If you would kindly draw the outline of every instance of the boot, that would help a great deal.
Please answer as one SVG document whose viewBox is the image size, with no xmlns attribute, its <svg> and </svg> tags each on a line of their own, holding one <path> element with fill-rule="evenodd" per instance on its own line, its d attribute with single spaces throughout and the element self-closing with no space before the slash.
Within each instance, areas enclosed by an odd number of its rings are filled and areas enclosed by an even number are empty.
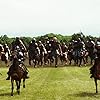
<svg viewBox="0 0 100 100">
<path fill-rule="evenodd" d="M 28 79 L 30 77 L 26 75 L 25 78 Z"/>
<path fill-rule="evenodd" d="M 6 80 L 10 80 L 10 75 L 8 75 L 8 78 L 7 76 Z"/>
<path fill-rule="evenodd" d="M 29 72 L 25 72 L 25 78 L 28 79 L 29 78 L 28 73 Z"/>
<path fill-rule="evenodd" d="M 6 80 L 10 80 L 10 71 L 7 72 L 8 76 L 6 79 Z"/>
<path fill-rule="evenodd" d="M 93 78 L 93 75 L 91 75 L 90 78 Z"/>
</svg>

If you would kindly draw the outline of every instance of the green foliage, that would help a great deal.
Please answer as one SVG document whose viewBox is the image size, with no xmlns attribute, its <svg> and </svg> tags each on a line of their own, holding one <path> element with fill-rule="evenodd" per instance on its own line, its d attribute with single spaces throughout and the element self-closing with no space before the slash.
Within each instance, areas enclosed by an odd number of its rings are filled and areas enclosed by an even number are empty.
<svg viewBox="0 0 100 100">
<path fill-rule="evenodd" d="M 38 40 L 42 40 L 42 41 L 46 39 L 49 39 L 53 37 L 57 37 L 58 40 L 63 42 L 67 42 L 66 43 L 70 41 L 71 40 L 71 36 L 64 36 L 60 34 L 48 33 L 50 34 L 47 34 L 43 36 L 38 37 Z"/>
<path fill-rule="evenodd" d="M 44 41 L 53 37 L 56 36 L 58 40 L 63 42 L 67 43 L 72 40 L 74 39 L 75 40 L 79 38 L 81 38 L 85 41 L 88 40 L 89 37 L 93 40 L 95 41 L 96 39 L 97 38 L 90 35 L 85 37 L 85 35 L 81 32 L 79 33 L 75 33 L 71 36 L 64 36 L 60 34 L 49 33 L 43 36 L 41 36 L 35 37 L 37 41 L 42 40 L 40 41 Z M 4 35 L 0 37 L 0 43 L 2 44 L 7 43 L 9 46 L 12 42 L 13 40 L 14 42 L 15 38 L 10 38 L 6 35 Z M 25 44 L 27 47 L 28 45 L 32 39 L 32 37 L 20 37 Z"/>
<path fill-rule="evenodd" d="M 14 39 L 15 38 L 10 38 L 6 35 L 2 36 L 0 38 L 0 43 L 3 44 L 7 43 L 9 46 L 11 44 Z"/>
</svg>

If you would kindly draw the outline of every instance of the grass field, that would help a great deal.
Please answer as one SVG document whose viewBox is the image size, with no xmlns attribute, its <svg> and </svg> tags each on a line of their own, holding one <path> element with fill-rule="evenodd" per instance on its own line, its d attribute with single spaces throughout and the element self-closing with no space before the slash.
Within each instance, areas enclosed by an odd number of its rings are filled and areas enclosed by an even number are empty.
<svg viewBox="0 0 100 100">
<path fill-rule="evenodd" d="M 89 78 L 89 69 L 90 67 L 74 67 L 68 66 L 70 67 L 66 67 L 50 68 L 51 67 L 43 68 L 29 68 L 29 72 L 30 78 L 26 80 L 26 89 L 22 88 L 22 84 L 21 87 L 21 94 L 19 95 L 18 96 L 16 92 L 16 88 L 15 86 L 14 93 L 14 97 L 10 96 L 11 88 L 11 86 L 10 81 L 5 80 L 7 76 L 7 74 L 8 68 L 0 68 L 0 73 L 2 73 L 2 75 L 0 75 L 0 100 L 100 100 L 100 86 L 98 86 L 99 92 L 98 94 L 95 94 L 95 85 L 93 80 Z M 100 82 L 98 81 L 98 85 L 99 84 Z"/>
</svg>

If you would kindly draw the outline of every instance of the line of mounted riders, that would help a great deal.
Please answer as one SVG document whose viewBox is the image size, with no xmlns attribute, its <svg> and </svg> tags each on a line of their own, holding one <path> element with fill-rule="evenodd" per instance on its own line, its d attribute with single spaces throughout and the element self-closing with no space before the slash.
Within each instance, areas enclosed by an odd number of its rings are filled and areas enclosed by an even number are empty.
<svg viewBox="0 0 100 100">
<path fill-rule="evenodd" d="M 29 65 L 35 64 L 34 65 L 35 68 L 37 64 L 38 65 L 42 65 L 41 66 L 50 64 L 51 66 L 53 63 L 56 68 L 59 64 L 60 61 L 62 65 L 63 64 L 68 65 L 68 61 L 71 66 L 72 61 L 74 62 L 74 66 L 75 65 L 81 66 L 83 62 L 84 66 L 85 65 L 90 61 L 90 65 L 91 64 L 94 62 L 95 58 L 97 58 L 99 57 L 100 47 L 100 39 L 98 39 L 95 43 L 90 37 L 87 42 L 86 40 L 85 42 L 81 39 L 83 38 L 78 38 L 77 40 L 73 40 L 67 45 L 63 42 L 61 41 L 60 43 L 56 37 L 52 37 L 51 39 L 46 39 L 45 42 L 40 41 L 36 41 L 36 40 L 34 37 L 32 40 L 29 44 L 28 48 L 26 48 L 24 44 L 20 38 L 18 37 L 16 37 L 15 41 L 13 41 L 10 48 L 9 48 L 7 44 L 2 45 L 1 43 L 0 46 L 0 58 L 3 62 L 4 60 L 7 65 L 9 60 L 11 62 L 8 74 L 10 76 L 9 74 L 11 73 L 13 68 L 12 67 L 13 58 L 16 56 L 16 57 L 19 61 L 19 63 L 23 65 L 23 70 L 25 70 L 26 78 L 28 78 L 27 75 L 27 69 L 24 64 L 25 59 L 28 58 L 29 60 Z M 9 78 L 10 77 L 6 78 L 9 79 Z"/>
<path fill-rule="evenodd" d="M 68 61 L 70 66 L 72 62 L 73 59 L 74 65 L 81 66 L 83 62 L 84 66 L 85 65 L 90 61 L 90 64 L 94 64 L 93 65 L 90 69 L 90 74 L 91 74 L 90 78 L 94 78 L 95 79 L 96 89 L 96 93 L 98 92 L 97 87 L 97 80 L 100 79 L 100 39 L 96 39 L 98 40 L 95 42 L 91 40 L 91 38 L 88 39 L 88 41 L 83 42 L 82 38 L 78 38 L 77 40 L 72 40 L 67 46 L 64 42 L 60 41 L 60 43 L 56 37 L 52 37 L 51 39 L 46 39 L 44 42 L 40 41 L 36 41 L 36 40 L 34 37 L 32 40 L 29 44 L 28 48 L 26 48 L 26 47 L 20 38 L 16 37 L 15 41 L 13 41 L 10 48 L 9 48 L 7 44 L 2 45 L 1 43 L 0 46 L 0 57 L 1 61 L 5 61 L 5 63 L 9 66 L 9 71 L 7 72 L 8 76 L 6 80 L 10 80 L 10 76 L 11 78 L 12 90 L 11 95 L 13 95 L 13 91 L 14 87 L 13 85 L 14 79 L 16 82 L 18 95 L 20 91 L 20 87 L 21 79 L 23 79 L 23 87 L 25 87 L 25 79 L 27 79 L 29 78 L 28 74 L 28 70 L 24 63 L 27 58 L 28 58 L 29 62 L 29 65 L 32 65 L 33 63 L 34 67 L 35 67 L 39 65 L 43 66 L 44 65 L 50 65 L 54 64 L 54 65 L 56 68 L 59 64 L 60 61 L 62 65 L 63 64 L 68 65 Z M 11 63 L 8 63 L 9 62 Z"/>
</svg>

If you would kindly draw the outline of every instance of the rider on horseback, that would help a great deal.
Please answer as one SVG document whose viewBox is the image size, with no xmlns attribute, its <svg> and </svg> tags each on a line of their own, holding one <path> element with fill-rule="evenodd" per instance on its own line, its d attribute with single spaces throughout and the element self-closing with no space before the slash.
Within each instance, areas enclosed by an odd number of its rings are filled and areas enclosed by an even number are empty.
<svg viewBox="0 0 100 100">
<path fill-rule="evenodd" d="M 77 41 L 74 42 L 74 50 L 73 54 L 76 58 L 77 56 L 80 57 L 80 54 L 83 49 L 84 45 L 84 42 L 79 38 L 78 37 Z"/>
<path fill-rule="evenodd" d="M 38 46 L 37 42 L 35 38 L 33 38 L 29 45 L 28 49 L 29 61 L 29 65 L 31 65 L 31 61 L 32 59 L 34 63 L 35 61 L 39 56 L 40 54 L 40 50 Z"/>
<path fill-rule="evenodd" d="M 96 42 L 95 49 L 96 47 L 96 55 L 95 59 L 94 64 L 90 69 L 90 74 L 93 74 L 89 77 L 91 78 L 94 77 L 95 73 L 95 69 L 97 65 L 99 68 L 100 64 L 100 40 L 99 38 Z M 99 63 L 99 67 L 98 65 Z M 100 78 L 100 77 L 99 76 L 99 78 Z"/>
<path fill-rule="evenodd" d="M 23 43 L 19 38 L 16 38 L 16 41 L 12 43 L 12 53 L 11 60 L 13 64 L 13 57 L 16 55 L 19 62 L 19 66 L 23 65 L 21 66 L 24 68 L 22 68 L 25 74 L 26 78 L 26 79 L 30 77 L 27 76 L 28 72 L 28 71 L 26 67 L 23 62 L 24 62 L 25 59 L 22 51 L 21 48 L 22 46 L 26 51 L 26 48 Z M 8 77 L 5 79 L 8 80 L 10 79 L 10 76 L 13 70 L 13 65 L 11 63 L 11 65 L 8 72 L 7 71 Z M 20 41 L 21 41 L 21 42 L 20 43 Z"/>
<path fill-rule="evenodd" d="M 51 46 L 50 51 L 51 51 L 50 55 L 52 59 L 52 61 L 53 63 L 54 59 L 56 59 L 55 62 L 56 62 L 55 67 L 57 67 L 58 57 L 60 54 L 62 57 L 62 51 L 61 46 L 57 38 L 55 37 L 53 37 L 51 41 Z"/>
</svg>

